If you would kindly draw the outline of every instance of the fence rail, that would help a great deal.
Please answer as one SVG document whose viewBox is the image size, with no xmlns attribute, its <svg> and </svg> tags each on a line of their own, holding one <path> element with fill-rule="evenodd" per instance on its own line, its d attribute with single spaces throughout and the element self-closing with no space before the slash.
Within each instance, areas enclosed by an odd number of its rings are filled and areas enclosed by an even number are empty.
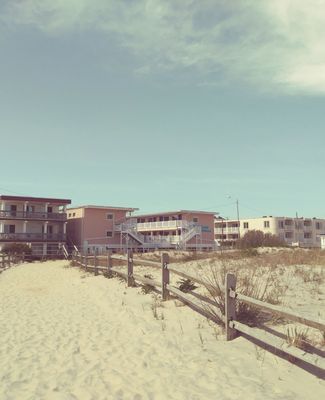
<svg viewBox="0 0 325 400">
<path fill-rule="evenodd" d="M 14 265 L 18 264 L 19 263 L 24 262 L 25 258 L 25 254 L 23 253 L 21 254 L 0 254 L 0 273 L 5 270 L 8 269 Z"/>
<path fill-rule="evenodd" d="M 225 314 L 223 317 L 216 303 L 206 296 L 192 292 L 184 293 L 178 288 L 170 284 L 170 272 L 200 284 L 207 288 L 214 287 L 204 280 L 178 270 L 173 267 L 169 267 L 169 258 L 167 253 L 163 253 L 160 262 L 147 260 L 134 259 L 132 251 L 129 251 L 127 257 L 112 255 L 110 251 L 106 257 L 90 256 L 85 256 L 75 253 L 72 258 L 73 264 L 81 266 L 87 270 L 92 271 L 97 275 L 101 272 L 111 275 L 114 273 L 126 279 L 128 286 L 134 286 L 138 282 L 149 285 L 161 291 L 163 301 L 168 300 L 172 295 L 197 312 L 218 324 L 222 318 L 225 322 L 227 340 L 233 340 L 241 333 L 254 339 L 261 343 L 273 348 L 295 359 L 311 365 L 325 372 L 325 362 L 324 358 L 308 353 L 261 329 L 252 328 L 236 320 L 236 302 L 241 301 L 256 307 L 258 307 L 269 313 L 275 314 L 286 319 L 298 322 L 319 330 L 325 333 L 325 321 L 315 319 L 301 315 L 294 311 L 260 301 L 236 292 L 236 276 L 229 273 L 226 275 L 224 287 L 221 287 L 225 294 Z M 161 281 L 141 276 L 133 272 L 134 265 L 141 265 L 150 267 L 161 270 Z M 113 265 L 113 261 L 123 265 L 127 267 L 126 271 Z M 213 311 L 210 310 L 212 305 Z"/>
<path fill-rule="evenodd" d="M 236 320 L 236 301 L 241 301 L 245 303 L 261 309 L 264 311 L 284 318 L 319 330 L 325 333 L 325 321 L 318 319 L 307 317 L 289 309 L 277 306 L 264 302 L 255 299 L 236 292 L 236 276 L 228 272 L 225 282 L 225 302 L 226 306 L 225 310 L 226 340 L 232 340 L 238 336 L 238 333 L 243 333 L 271 347 L 296 359 L 312 365 L 325 371 L 325 361 L 323 357 L 318 357 L 304 351 L 286 342 L 275 335 L 267 332 L 261 329 L 252 328 Z"/>
<path fill-rule="evenodd" d="M 7 219 L 11 220 L 13 219 L 34 220 L 51 220 L 66 221 L 67 217 L 67 214 L 62 212 L 62 213 L 37 212 L 24 211 L 0 210 L 0 219 Z"/>
</svg>

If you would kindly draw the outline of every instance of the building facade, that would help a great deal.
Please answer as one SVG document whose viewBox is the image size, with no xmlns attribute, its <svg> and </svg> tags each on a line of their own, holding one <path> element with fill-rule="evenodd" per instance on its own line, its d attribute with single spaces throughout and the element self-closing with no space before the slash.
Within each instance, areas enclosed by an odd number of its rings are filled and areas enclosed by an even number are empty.
<svg viewBox="0 0 325 400">
<path fill-rule="evenodd" d="M 321 235 L 325 235 L 325 219 L 313 218 L 300 218 L 264 216 L 259 218 L 252 218 L 236 220 L 231 220 L 217 219 L 215 222 L 215 239 L 221 244 L 228 245 L 230 246 L 235 244 L 238 239 L 244 235 L 247 231 L 258 230 L 267 233 L 274 234 L 284 241 L 287 245 L 303 247 L 321 247 Z"/>
<path fill-rule="evenodd" d="M 61 248 L 66 242 L 66 226 L 67 222 L 66 207 L 72 200 L 64 199 L 45 198 L 1 195 L 0 195 L 0 250 L 13 243 L 26 243 L 32 250 L 32 254 L 36 256 L 56 256 L 61 254 Z"/>
<path fill-rule="evenodd" d="M 199 211 L 191 211 L 181 210 L 177 211 L 133 216 L 132 213 L 137 210 L 136 208 L 88 206 L 67 209 L 68 217 L 67 235 L 70 246 L 75 246 L 83 252 L 96 252 L 100 253 L 110 250 L 122 250 L 131 249 L 141 251 L 159 249 L 185 249 L 192 250 L 196 249 L 211 250 L 215 248 L 214 233 L 214 213 Z"/>
<path fill-rule="evenodd" d="M 123 247 L 123 236 L 120 227 L 121 224 L 126 222 L 128 216 L 134 211 L 138 209 L 132 208 L 105 206 L 86 205 L 84 206 L 69 208 L 67 211 L 68 224 L 67 225 L 67 234 L 68 244 L 71 249 L 74 245 L 80 251 L 86 252 L 95 250 L 101 252 L 111 249 L 118 249 Z"/>
<path fill-rule="evenodd" d="M 123 231 L 133 235 L 144 248 L 150 248 L 196 250 L 215 250 L 214 229 L 214 219 L 215 213 L 211 212 L 187 210 L 172 211 L 140 215 L 128 218 L 126 229 Z"/>
</svg>

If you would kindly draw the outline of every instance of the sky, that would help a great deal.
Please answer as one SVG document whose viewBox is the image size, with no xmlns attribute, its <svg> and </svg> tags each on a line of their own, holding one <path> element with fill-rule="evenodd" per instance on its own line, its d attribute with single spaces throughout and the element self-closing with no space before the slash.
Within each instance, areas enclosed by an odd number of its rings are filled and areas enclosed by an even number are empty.
<svg viewBox="0 0 325 400">
<path fill-rule="evenodd" d="M 0 194 L 71 198 L 73 205 L 89 204 L 137 207 L 143 212 L 191 209 L 214 211 L 227 218 L 236 218 L 236 203 L 238 199 L 240 216 L 248 218 L 265 215 L 286 216 L 325 217 L 325 44 L 325 0 L 131 0 L 0 0 Z"/>
</svg>

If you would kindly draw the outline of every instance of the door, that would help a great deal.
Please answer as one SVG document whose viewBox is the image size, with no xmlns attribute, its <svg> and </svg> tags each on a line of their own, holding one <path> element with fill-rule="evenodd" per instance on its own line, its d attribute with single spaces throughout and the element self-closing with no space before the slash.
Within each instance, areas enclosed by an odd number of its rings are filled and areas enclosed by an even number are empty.
<svg viewBox="0 0 325 400">
<path fill-rule="evenodd" d="M 52 238 L 53 232 L 53 227 L 52 225 L 48 225 L 47 228 L 47 238 Z"/>
<path fill-rule="evenodd" d="M 12 216 L 16 216 L 17 210 L 17 205 L 10 205 L 10 215 Z"/>
<path fill-rule="evenodd" d="M 5 223 L 4 228 L 5 238 L 6 238 L 8 234 L 8 238 L 12 235 L 10 234 L 15 234 L 15 225 L 6 225 Z"/>
</svg>

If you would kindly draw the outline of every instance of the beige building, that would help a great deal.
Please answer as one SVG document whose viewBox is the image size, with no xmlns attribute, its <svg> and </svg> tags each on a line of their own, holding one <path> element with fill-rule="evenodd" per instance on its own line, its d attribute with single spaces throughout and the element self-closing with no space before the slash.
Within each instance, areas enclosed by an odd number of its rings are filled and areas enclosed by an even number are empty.
<svg viewBox="0 0 325 400">
<path fill-rule="evenodd" d="M 236 220 L 225 220 L 220 218 L 215 220 L 215 239 L 218 243 L 231 246 L 248 231 L 257 230 L 267 233 L 273 234 L 284 240 L 286 244 L 291 246 L 310 247 L 321 247 L 321 239 L 322 235 L 325 235 L 325 219 L 313 218 L 300 218 L 282 217 L 264 216 L 257 218 L 251 218 Z"/>
<path fill-rule="evenodd" d="M 43 257 L 55 257 L 62 254 L 62 247 L 66 242 L 66 227 L 67 221 L 66 206 L 71 203 L 71 199 L 63 199 L 34 197 L 3 195 L 0 195 L 0 252 L 6 247 L 14 243 L 22 243 L 28 245 L 31 249 L 33 255 Z"/>
</svg>

